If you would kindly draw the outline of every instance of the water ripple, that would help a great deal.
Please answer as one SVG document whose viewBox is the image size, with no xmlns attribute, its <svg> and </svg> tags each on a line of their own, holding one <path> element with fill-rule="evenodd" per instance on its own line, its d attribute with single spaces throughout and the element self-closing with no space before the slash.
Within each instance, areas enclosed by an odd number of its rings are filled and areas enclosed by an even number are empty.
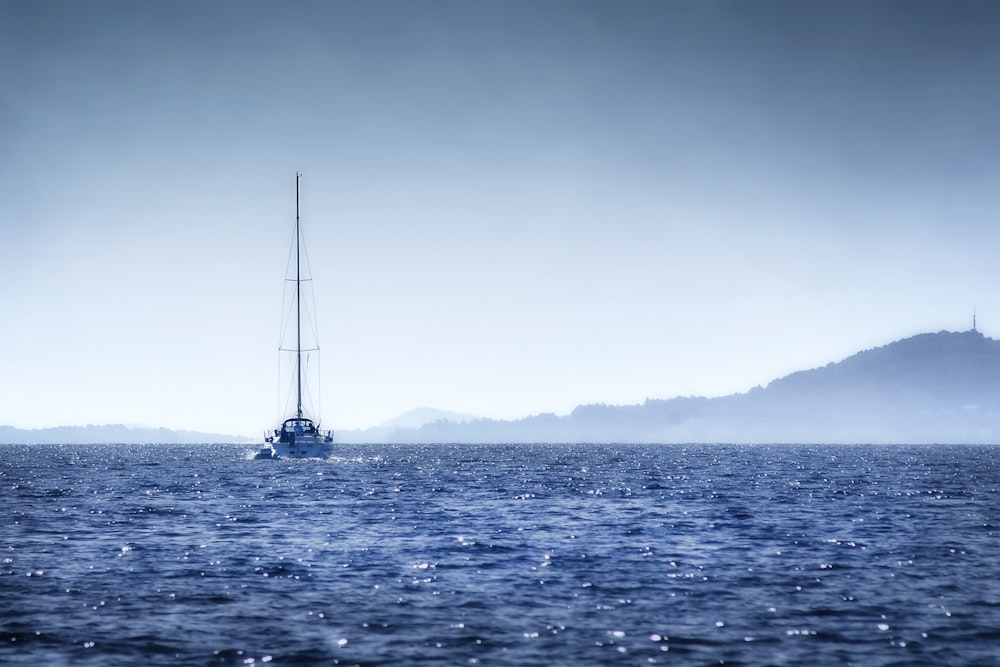
<svg viewBox="0 0 1000 667">
<path fill-rule="evenodd" d="M 1000 634 L 1000 450 L 988 447 L 457 446 L 348 447 L 330 461 L 253 461 L 235 446 L 107 446 L 0 446 L 0 663 L 17 665 L 336 664 L 731 664 L 754 665 L 829 664 L 901 665 L 994 664 Z"/>
</svg>

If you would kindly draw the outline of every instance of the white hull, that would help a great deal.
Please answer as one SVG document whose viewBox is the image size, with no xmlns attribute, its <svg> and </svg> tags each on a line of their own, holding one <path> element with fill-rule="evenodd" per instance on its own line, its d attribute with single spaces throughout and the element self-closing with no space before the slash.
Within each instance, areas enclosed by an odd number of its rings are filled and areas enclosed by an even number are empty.
<svg viewBox="0 0 1000 667">
<path fill-rule="evenodd" d="M 256 457 L 260 459 L 297 458 L 329 458 L 333 453 L 333 443 L 323 439 L 308 439 L 304 438 L 298 440 L 294 443 L 276 442 L 263 445 Z"/>
</svg>

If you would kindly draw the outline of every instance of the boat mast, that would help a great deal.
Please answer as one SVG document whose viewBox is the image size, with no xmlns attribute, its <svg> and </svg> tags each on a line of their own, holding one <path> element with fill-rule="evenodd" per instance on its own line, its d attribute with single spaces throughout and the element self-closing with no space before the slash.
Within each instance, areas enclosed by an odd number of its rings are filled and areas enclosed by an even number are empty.
<svg viewBox="0 0 1000 667">
<path fill-rule="evenodd" d="M 297 418 L 301 419 L 303 415 L 302 404 L 302 370 L 301 347 L 301 288 L 300 265 L 300 227 L 299 204 L 299 181 L 301 174 L 297 172 L 296 177 L 296 309 L 297 331 L 296 351 L 297 355 L 296 361 L 297 367 Z"/>
</svg>

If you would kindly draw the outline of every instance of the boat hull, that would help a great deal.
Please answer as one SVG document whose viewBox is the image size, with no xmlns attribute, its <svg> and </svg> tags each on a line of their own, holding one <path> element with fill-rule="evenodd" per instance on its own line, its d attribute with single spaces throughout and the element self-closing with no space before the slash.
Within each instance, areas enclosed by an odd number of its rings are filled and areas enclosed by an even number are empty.
<svg viewBox="0 0 1000 667">
<path fill-rule="evenodd" d="M 333 444 L 331 439 L 323 437 L 304 437 L 300 436 L 292 442 L 274 441 L 263 446 L 256 455 L 255 459 L 269 459 L 298 458 L 305 459 L 328 458 L 333 454 Z"/>
<path fill-rule="evenodd" d="M 300 436 L 293 442 L 274 442 L 271 446 L 277 458 L 329 458 L 333 453 L 333 442 L 322 437 L 313 438 Z"/>
</svg>

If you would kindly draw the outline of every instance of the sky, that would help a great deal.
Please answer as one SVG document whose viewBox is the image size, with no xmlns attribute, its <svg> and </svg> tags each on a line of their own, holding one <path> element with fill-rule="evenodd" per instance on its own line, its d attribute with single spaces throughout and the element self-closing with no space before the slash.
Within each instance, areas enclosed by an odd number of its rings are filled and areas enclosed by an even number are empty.
<svg viewBox="0 0 1000 667">
<path fill-rule="evenodd" d="M 385 0 L 341 2 L 222 0 L 173 2 L 0 0 L 0 423 L 22 428 L 120 423 L 256 436 L 283 417 L 279 346 L 285 271 L 295 218 L 295 173 L 301 171 L 301 214 L 315 298 L 322 381 L 316 403 L 325 428 L 368 428 L 421 405 L 503 420 L 570 410 L 582 403 L 630 404 L 682 395 L 726 396 L 920 332 L 971 329 L 974 308 L 982 333 L 1000 338 L 1000 181 L 1000 86 L 1000 4 L 983 1 L 508 1 Z"/>
</svg>

